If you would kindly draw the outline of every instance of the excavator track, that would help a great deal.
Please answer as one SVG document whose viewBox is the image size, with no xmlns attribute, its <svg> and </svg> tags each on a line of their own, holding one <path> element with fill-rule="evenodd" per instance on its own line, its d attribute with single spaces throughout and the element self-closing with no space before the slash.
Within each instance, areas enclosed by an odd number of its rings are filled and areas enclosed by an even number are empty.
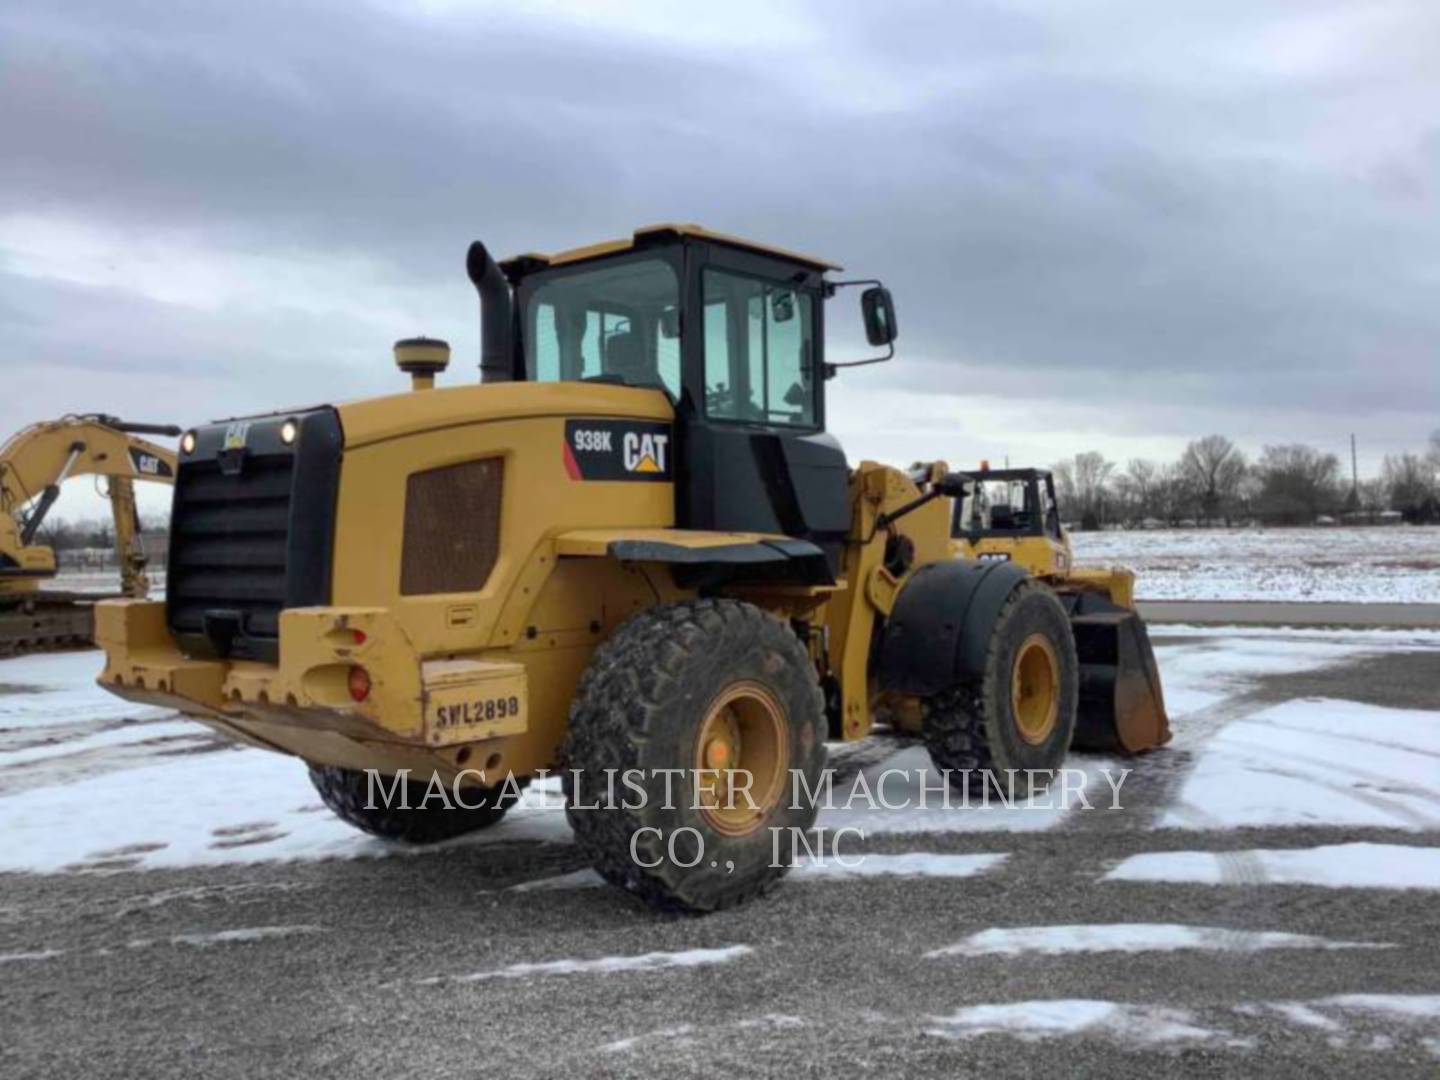
<svg viewBox="0 0 1440 1080">
<path fill-rule="evenodd" d="M 94 604 L 99 600 L 113 598 L 108 595 L 51 591 L 28 594 L 21 599 L 0 599 L 0 659 L 40 652 L 89 647 L 93 644 Z"/>
</svg>

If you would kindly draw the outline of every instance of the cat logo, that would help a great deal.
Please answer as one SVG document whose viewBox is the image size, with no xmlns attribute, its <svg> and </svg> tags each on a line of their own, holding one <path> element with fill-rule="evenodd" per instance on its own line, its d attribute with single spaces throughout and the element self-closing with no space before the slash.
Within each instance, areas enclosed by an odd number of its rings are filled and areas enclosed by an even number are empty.
<svg viewBox="0 0 1440 1080">
<path fill-rule="evenodd" d="M 223 440 L 222 449 L 229 450 L 244 449 L 246 445 L 251 422 L 247 421 L 230 422 L 226 427 Z"/>
<path fill-rule="evenodd" d="M 628 471 L 637 473 L 662 474 L 666 471 L 666 451 L 669 438 L 669 434 L 643 434 L 632 431 L 625 434 L 623 440 L 623 450 L 625 467 Z"/>
<path fill-rule="evenodd" d="M 130 447 L 129 454 L 131 462 L 136 474 L 144 477 L 165 478 L 173 477 L 174 471 L 170 463 L 157 456 L 134 447 Z"/>
</svg>

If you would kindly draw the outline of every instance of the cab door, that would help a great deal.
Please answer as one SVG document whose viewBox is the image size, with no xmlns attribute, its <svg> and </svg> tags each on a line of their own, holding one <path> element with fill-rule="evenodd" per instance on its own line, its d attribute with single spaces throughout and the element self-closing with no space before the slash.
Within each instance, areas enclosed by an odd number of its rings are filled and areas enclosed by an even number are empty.
<svg viewBox="0 0 1440 1080">
<path fill-rule="evenodd" d="M 683 470 L 677 489 L 677 521 L 688 528 L 779 533 L 809 542 L 825 553 L 832 575 L 838 572 L 841 547 L 849 528 L 848 467 L 839 442 L 825 431 L 824 402 L 822 285 L 818 271 L 782 260 L 707 244 L 690 247 L 685 355 L 685 389 L 679 414 Z"/>
</svg>

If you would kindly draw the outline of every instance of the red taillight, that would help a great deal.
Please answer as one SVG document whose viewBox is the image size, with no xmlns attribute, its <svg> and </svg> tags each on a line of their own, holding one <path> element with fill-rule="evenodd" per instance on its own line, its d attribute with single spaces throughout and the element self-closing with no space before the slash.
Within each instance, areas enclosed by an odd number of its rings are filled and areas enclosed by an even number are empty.
<svg viewBox="0 0 1440 1080">
<path fill-rule="evenodd" d="M 355 702 L 363 702 L 369 695 L 371 688 L 370 676 L 365 668 L 358 666 L 352 666 L 349 670 L 347 683 L 349 694 Z"/>
<path fill-rule="evenodd" d="M 362 645 L 366 642 L 367 636 L 365 632 L 361 630 L 356 629 L 352 631 L 354 644 L 358 646 Z"/>
</svg>

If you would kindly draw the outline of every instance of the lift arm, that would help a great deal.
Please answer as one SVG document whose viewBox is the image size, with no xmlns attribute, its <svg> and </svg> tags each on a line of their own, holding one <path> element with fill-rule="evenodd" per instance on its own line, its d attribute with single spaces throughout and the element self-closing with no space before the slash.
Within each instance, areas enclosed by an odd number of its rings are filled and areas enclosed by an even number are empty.
<svg viewBox="0 0 1440 1080">
<path fill-rule="evenodd" d="M 65 479 L 86 475 L 107 476 L 115 531 L 116 548 L 125 595 L 144 596 L 147 589 L 133 486 L 135 479 L 173 484 L 177 465 L 174 451 L 139 437 L 144 434 L 178 436 L 179 427 L 128 423 L 109 416 L 94 414 L 38 423 L 20 431 L 0 447 L 0 572 L 42 577 L 54 572 L 53 552 L 31 546 Z"/>
</svg>

